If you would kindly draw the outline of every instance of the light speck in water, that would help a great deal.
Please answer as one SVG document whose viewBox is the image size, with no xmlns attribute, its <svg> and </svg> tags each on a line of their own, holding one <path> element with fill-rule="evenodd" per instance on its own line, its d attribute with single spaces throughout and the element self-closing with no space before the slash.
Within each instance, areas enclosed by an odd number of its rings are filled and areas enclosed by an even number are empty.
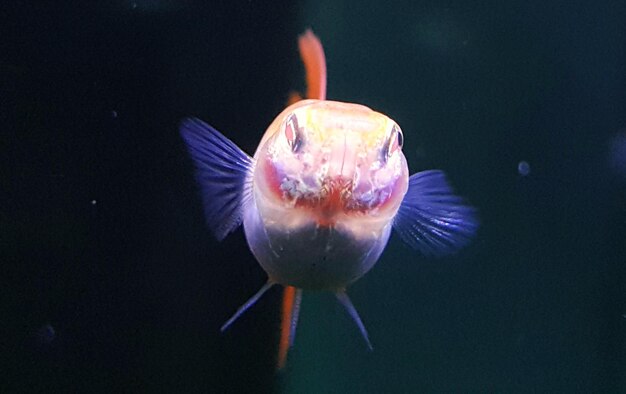
<svg viewBox="0 0 626 394">
<path fill-rule="evenodd" d="M 118 115 L 117 111 L 113 110 L 112 112 L 111 110 L 111 114 L 113 118 L 117 118 L 118 116 Z"/>
<path fill-rule="evenodd" d="M 609 157 L 610 163 L 612 167 L 617 173 L 622 175 L 626 175 L 626 130 L 623 129 L 611 138 L 610 143 L 610 148 Z"/>
<path fill-rule="evenodd" d="M 55 338 L 56 333 L 54 327 L 50 324 L 44 324 L 37 332 L 37 336 L 40 342 L 43 343 L 47 344 L 52 342 Z"/>
<path fill-rule="evenodd" d="M 523 176 L 525 176 L 529 175 L 530 171 L 530 166 L 528 162 L 524 161 L 520 161 L 518 164 L 518 173 Z"/>
<path fill-rule="evenodd" d="M 94 199 L 95 200 L 91 200 L 91 205 L 96 205 L 97 203 L 98 202 Z"/>
</svg>

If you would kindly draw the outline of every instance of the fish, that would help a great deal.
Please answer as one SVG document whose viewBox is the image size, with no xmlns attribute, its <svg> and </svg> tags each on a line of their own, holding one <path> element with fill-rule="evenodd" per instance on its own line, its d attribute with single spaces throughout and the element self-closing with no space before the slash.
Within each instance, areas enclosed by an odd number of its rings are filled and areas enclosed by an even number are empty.
<svg viewBox="0 0 626 394">
<path fill-rule="evenodd" d="M 292 92 L 288 105 L 267 128 L 252 157 L 213 127 L 197 118 L 183 119 L 180 132 L 193 163 L 202 198 L 206 222 L 214 237 L 220 241 L 242 225 L 249 248 L 268 278 L 265 284 L 228 319 L 221 328 L 222 333 L 276 284 L 284 287 L 281 329 L 276 369 L 285 367 L 288 349 L 293 345 L 303 291 L 331 291 L 355 323 L 369 350 L 373 349 L 367 330 L 346 291 L 347 287 L 371 270 L 382 254 L 393 230 L 410 247 L 427 256 L 442 256 L 456 252 L 471 242 L 478 228 L 477 210 L 455 194 L 442 170 L 426 170 L 409 175 L 408 164 L 402 150 L 404 138 L 401 128 L 393 119 L 364 105 L 326 99 L 326 62 L 320 39 L 309 28 L 298 39 L 300 55 L 305 67 L 307 89 L 306 100 Z"/>
</svg>

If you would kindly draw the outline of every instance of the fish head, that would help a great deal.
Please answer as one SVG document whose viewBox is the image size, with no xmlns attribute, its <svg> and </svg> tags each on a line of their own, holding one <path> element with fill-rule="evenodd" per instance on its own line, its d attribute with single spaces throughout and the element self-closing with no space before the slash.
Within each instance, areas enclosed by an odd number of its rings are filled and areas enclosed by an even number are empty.
<svg viewBox="0 0 626 394">
<path fill-rule="evenodd" d="M 272 124 L 266 133 L 255 155 L 255 169 L 253 175 L 255 198 L 262 217 L 273 226 L 282 223 L 286 226 L 295 227 L 312 223 L 322 227 L 345 226 L 352 227 L 352 233 L 378 231 L 389 224 L 398 210 L 408 186 L 408 167 L 402 151 L 403 134 L 397 123 L 388 117 L 361 105 L 334 101 L 306 100 L 288 107 Z"/>
</svg>

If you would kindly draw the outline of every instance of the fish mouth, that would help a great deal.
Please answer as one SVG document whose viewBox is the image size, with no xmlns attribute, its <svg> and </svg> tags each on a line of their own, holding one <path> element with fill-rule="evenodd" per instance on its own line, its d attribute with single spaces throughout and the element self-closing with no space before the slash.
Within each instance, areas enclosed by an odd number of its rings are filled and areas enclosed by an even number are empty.
<svg viewBox="0 0 626 394">
<path fill-rule="evenodd" d="M 406 173 L 406 165 L 400 156 L 398 165 L 385 167 L 371 158 L 367 160 L 345 160 L 341 157 L 331 160 L 317 162 L 307 165 L 306 158 L 287 162 L 264 157 L 258 164 L 255 180 L 257 200 L 263 209 L 271 210 L 276 213 L 267 215 L 273 217 L 273 221 L 295 224 L 313 221 L 322 226 L 329 226 L 341 221 L 369 217 L 373 220 L 392 217 L 396 212 L 407 186 L 406 178 L 402 176 Z"/>
<path fill-rule="evenodd" d="M 332 225 L 337 219 L 343 215 L 365 214 L 382 206 L 390 199 L 392 187 L 374 188 L 370 185 L 361 185 L 352 178 L 338 175 L 326 177 L 319 183 L 318 187 L 310 187 L 304 182 L 294 179 L 284 182 L 289 187 L 281 187 L 282 199 L 294 208 L 310 210 L 314 215 L 318 224 L 323 226 Z"/>
<path fill-rule="evenodd" d="M 332 218 L 341 213 L 347 213 L 352 199 L 354 180 L 340 176 L 325 179 L 322 183 L 319 193 L 319 199 L 313 201 L 305 199 L 299 203 L 308 207 L 312 203 L 314 204 L 309 207 L 318 209 L 318 223 L 323 225 L 327 223 L 329 224 L 333 222 Z"/>
</svg>

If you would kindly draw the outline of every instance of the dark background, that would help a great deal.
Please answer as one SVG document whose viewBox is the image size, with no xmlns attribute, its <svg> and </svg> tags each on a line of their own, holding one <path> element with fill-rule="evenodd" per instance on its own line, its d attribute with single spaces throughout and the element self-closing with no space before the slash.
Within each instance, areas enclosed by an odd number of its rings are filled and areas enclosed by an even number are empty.
<svg viewBox="0 0 626 394">
<path fill-rule="evenodd" d="M 430 1 L 364 2 L 156 1 L 117 1 L 99 7 L 77 2 L 3 2 L 0 10 L 0 390 L 4 392 L 451 392 L 625 392 L 626 386 L 626 6 L 624 2 L 519 1 L 501 2 Z M 273 374 L 278 335 L 279 290 L 273 290 L 222 336 L 218 327 L 264 283 L 265 276 L 249 252 L 241 230 L 218 244 L 206 229 L 190 162 L 176 128 L 183 117 L 198 115 L 252 154 L 266 127 L 282 109 L 290 89 L 303 87 L 295 37 L 310 25 L 324 42 L 328 61 L 328 98 L 363 103 L 396 119 L 405 132 L 405 153 L 412 172 L 433 167 L 445 170 L 456 190 L 479 208 L 482 224 L 474 243 L 456 256 L 432 261 L 415 254 L 394 238 L 377 266 L 349 291 L 369 331 L 376 351 L 369 354 L 351 321 L 329 294 L 305 294 L 298 336 L 284 374 Z M 520 161 L 529 163 L 529 175 L 517 172 Z"/>
</svg>

